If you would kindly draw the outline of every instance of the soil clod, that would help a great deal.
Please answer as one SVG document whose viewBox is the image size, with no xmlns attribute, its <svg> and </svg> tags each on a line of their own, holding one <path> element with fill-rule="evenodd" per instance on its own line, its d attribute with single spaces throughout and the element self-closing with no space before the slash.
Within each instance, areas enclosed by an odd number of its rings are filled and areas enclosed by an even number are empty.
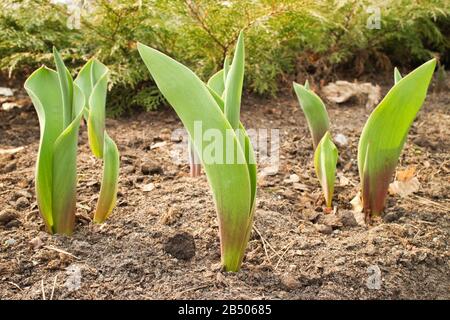
<svg viewBox="0 0 450 320">
<path fill-rule="evenodd" d="M 168 239 L 164 247 L 164 251 L 168 253 L 174 257 L 181 260 L 189 260 L 194 257 L 196 249 L 194 239 L 192 235 L 186 232 L 182 232 L 177 234 L 174 236 Z"/>
</svg>

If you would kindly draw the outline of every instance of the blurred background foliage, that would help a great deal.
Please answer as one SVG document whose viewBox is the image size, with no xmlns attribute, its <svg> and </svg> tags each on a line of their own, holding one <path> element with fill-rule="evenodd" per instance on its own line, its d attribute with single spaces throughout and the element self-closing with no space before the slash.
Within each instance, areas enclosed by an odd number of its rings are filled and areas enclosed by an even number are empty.
<svg viewBox="0 0 450 320">
<path fill-rule="evenodd" d="M 411 68 L 433 56 L 438 56 L 443 64 L 449 64 L 450 34 L 450 2 L 446 0 L 415 1 L 411 0 L 372 1 L 356 0 L 237 0 L 233 1 L 199 0 L 1 0 L 0 5 L 0 70 L 8 77 L 22 79 L 42 64 L 52 66 L 52 46 L 59 48 L 67 64 L 75 73 L 90 57 L 96 57 L 111 69 L 111 80 L 108 110 L 111 115 L 123 114 L 134 108 L 153 110 L 164 102 L 139 57 L 136 47 L 137 40 L 161 50 L 193 69 L 204 81 L 221 67 L 224 57 L 232 53 L 239 30 L 244 29 L 246 34 L 246 90 L 262 95 L 275 95 L 280 89 L 289 87 L 292 80 L 303 81 L 307 78 L 325 81 L 333 80 L 337 73 L 342 72 L 357 77 L 366 72 L 392 71 L 392 65 Z M 380 9 L 380 29 L 371 29 L 367 27 Z"/>
</svg>

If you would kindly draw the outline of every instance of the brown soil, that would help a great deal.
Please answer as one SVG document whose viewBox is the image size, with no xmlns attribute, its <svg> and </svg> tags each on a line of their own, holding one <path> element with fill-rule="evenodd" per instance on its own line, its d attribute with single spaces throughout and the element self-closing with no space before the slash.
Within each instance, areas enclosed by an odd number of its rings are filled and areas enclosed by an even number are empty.
<svg viewBox="0 0 450 320">
<path fill-rule="evenodd" d="M 80 140 L 77 226 L 73 237 L 47 235 L 37 209 L 34 188 L 34 168 L 39 136 L 38 121 L 32 107 L 0 112 L 0 149 L 23 146 L 24 150 L 0 158 L 0 299 L 43 299 L 43 290 L 47 299 L 53 294 L 53 299 L 324 299 L 450 299 L 450 290 L 449 139 L 450 116 L 448 93 L 430 95 L 412 128 L 398 168 L 417 166 L 417 176 L 421 184 L 419 192 L 407 198 L 389 197 L 385 218 L 376 220 L 371 227 L 355 225 L 349 202 L 356 194 L 358 181 L 356 155 L 358 138 L 369 111 L 357 105 L 328 106 L 334 134 L 341 133 L 348 137 L 349 145 L 340 148 L 339 171 L 351 181 L 347 186 L 336 186 L 335 199 L 337 214 L 322 213 L 321 191 L 312 166 L 312 150 L 309 133 L 303 116 L 293 96 L 270 101 L 247 98 L 242 113 L 243 123 L 250 128 L 279 128 L 281 132 L 281 166 L 278 174 L 259 179 L 255 224 L 241 272 L 227 273 L 221 271 L 217 219 L 205 175 L 191 179 L 188 166 L 173 164 L 169 152 L 175 141 L 170 140 L 170 131 L 182 126 L 175 114 L 168 109 L 107 122 L 108 131 L 118 144 L 121 154 L 121 172 L 118 205 L 107 223 L 98 226 L 91 222 L 91 215 L 98 195 L 101 164 L 89 151 L 85 127 Z M 68 266 L 81 268 L 81 288 L 70 292 L 66 283 L 71 276 Z M 381 289 L 369 289 L 366 282 L 377 267 L 381 270 Z M 298 174 L 300 181 L 296 188 L 286 181 L 290 174 Z M 142 191 L 142 185 L 154 183 L 154 190 Z M 165 146 L 150 148 L 156 142 L 166 142 Z"/>
</svg>

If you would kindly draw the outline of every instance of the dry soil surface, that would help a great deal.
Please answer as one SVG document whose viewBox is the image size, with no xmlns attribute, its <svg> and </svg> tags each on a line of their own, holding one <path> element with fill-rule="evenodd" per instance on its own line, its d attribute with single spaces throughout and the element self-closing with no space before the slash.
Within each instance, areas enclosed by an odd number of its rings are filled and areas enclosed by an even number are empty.
<svg viewBox="0 0 450 320">
<path fill-rule="evenodd" d="M 34 187 L 34 168 L 39 138 L 39 124 L 32 106 L 0 112 L 0 149 L 25 148 L 13 154 L 0 155 L 0 299 L 77 299 L 379 299 L 450 299 L 450 253 L 449 177 L 450 163 L 448 135 L 450 124 L 449 95 L 431 93 L 413 125 L 399 163 L 399 170 L 414 166 L 420 185 L 419 191 L 405 198 L 390 195 L 384 217 L 367 226 L 356 223 L 350 202 L 357 193 L 359 181 L 356 162 L 358 137 L 370 111 L 355 103 L 341 106 L 328 103 L 333 135 L 344 134 L 349 142 L 339 147 L 338 177 L 334 200 L 335 212 L 325 214 L 319 183 L 314 174 L 311 142 L 305 119 L 293 95 L 274 100 L 245 99 L 242 113 L 243 122 L 247 128 L 274 128 L 280 130 L 280 164 L 278 172 L 272 175 L 260 164 L 255 222 L 241 272 L 228 273 L 221 271 L 217 220 L 212 198 L 205 176 L 190 178 L 187 164 L 176 164 L 171 159 L 171 150 L 182 144 L 170 134 L 182 124 L 170 108 L 106 122 L 108 130 L 121 151 L 121 168 L 118 204 L 108 221 L 102 225 L 93 224 L 91 218 L 99 191 L 102 165 L 89 150 L 85 126 L 81 130 L 78 164 L 79 170 L 77 223 L 73 236 L 51 236 L 46 233 L 37 208 Z"/>
</svg>

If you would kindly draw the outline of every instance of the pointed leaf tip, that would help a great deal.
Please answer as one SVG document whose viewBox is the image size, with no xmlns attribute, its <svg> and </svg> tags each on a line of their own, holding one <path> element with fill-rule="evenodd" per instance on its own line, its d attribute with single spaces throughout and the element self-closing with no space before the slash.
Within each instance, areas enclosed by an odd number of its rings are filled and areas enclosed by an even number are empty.
<svg viewBox="0 0 450 320">
<path fill-rule="evenodd" d="M 402 78 L 402 76 L 397 67 L 395 67 L 394 72 L 394 77 L 395 83 L 398 83 Z"/>
<path fill-rule="evenodd" d="M 305 115 L 311 135 L 313 140 L 313 145 L 315 149 L 324 135 L 329 129 L 329 120 L 327 111 L 323 102 L 317 94 L 301 85 L 294 82 L 294 90 L 297 96 L 300 105 Z"/>
</svg>

